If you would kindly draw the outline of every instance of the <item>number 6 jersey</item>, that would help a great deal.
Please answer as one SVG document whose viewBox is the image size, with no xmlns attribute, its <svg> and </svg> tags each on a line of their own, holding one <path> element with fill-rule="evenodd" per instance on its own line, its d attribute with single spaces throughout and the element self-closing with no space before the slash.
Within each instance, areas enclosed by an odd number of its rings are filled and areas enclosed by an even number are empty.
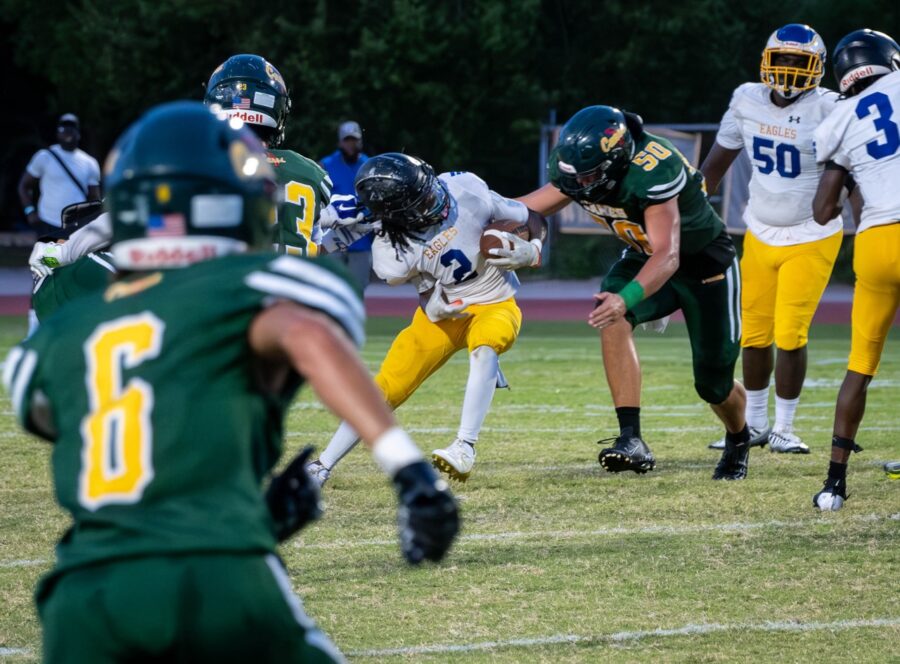
<svg viewBox="0 0 900 664">
<path fill-rule="evenodd" d="M 395 250 L 386 236 L 376 236 L 372 249 L 374 272 L 389 284 L 394 285 L 412 281 L 420 293 L 430 290 L 438 280 L 441 284 L 448 301 L 461 300 L 467 304 L 489 304 L 504 301 L 515 295 L 519 282 L 514 272 L 503 270 L 486 263 L 480 252 L 480 239 L 485 226 L 496 220 L 513 220 L 525 223 L 528 218 L 528 210 L 524 204 L 507 199 L 490 190 L 485 182 L 475 175 L 467 172 L 442 173 L 439 178 L 446 185 L 451 197 L 451 208 L 445 223 L 425 229 L 419 236 L 420 240 L 411 240 L 408 247 Z"/>
<path fill-rule="evenodd" d="M 750 199 L 742 217 L 749 230 L 764 243 L 775 246 L 785 246 L 809 242 L 828 237 L 843 230 L 840 215 L 823 227 L 813 221 L 812 202 L 823 167 L 816 164 L 813 132 L 836 107 L 837 94 L 824 88 L 815 88 L 785 108 L 778 107 L 770 99 L 771 89 L 761 83 L 745 83 L 734 91 L 729 107 L 722 119 L 716 142 L 725 148 L 733 150 L 745 148 L 752 165 L 752 174 L 749 186 Z"/>
<path fill-rule="evenodd" d="M 860 189 L 864 204 L 858 233 L 875 226 L 900 222 L 900 72 L 894 72 L 880 78 L 858 95 L 839 101 L 835 110 L 816 132 L 816 154 L 820 165 L 832 161 L 850 171 Z"/>
</svg>

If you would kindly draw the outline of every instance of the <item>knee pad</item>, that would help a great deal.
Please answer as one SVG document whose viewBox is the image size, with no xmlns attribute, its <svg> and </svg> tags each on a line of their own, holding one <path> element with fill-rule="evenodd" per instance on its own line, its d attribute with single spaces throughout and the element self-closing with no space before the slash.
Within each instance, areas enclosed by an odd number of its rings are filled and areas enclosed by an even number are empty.
<svg viewBox="0 0 900 664">
<path fill-rule="evenodd" d="M 779 350 L 790 351 L 797 350 L 807 345 L 808 341 L 808 336 L 807 331 L 794 326 L 785 330 L 781 330 L 776 327 L 774 341 L 776 346 Z"/>
</svg>

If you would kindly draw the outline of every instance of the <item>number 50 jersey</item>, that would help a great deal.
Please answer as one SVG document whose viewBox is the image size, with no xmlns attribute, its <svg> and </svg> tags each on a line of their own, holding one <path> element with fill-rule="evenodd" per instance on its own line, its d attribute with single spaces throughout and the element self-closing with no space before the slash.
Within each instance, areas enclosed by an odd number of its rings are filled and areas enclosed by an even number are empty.
<svg viewBox="0 0 900 664">
<path fill-rule="evenodd" d="M 451 195 L 451 209 L 444 223 L 425 230 L 418 241 L 411 238 L 408 248 L 395 250 L 386 236 L 377 236 L 373 244 L 373 269 L 378 276 L 393 286 L 410 281 L 415 282 L 420 293 L 429 290 L 439 281 L 449 301 L 461 300 L 468 304 L 490 304 L 504 301 L 515 295 L 519 282 L 514 272 L 500 269 L 486 263 L 480 251 L 480 239 L 485 226 L 496 220 L 513 220 L 525 223 L 529 215 L 527 207 L 522 203 L 505 198 L 490 190 L 481 178 L 469 172 L 452 172 L 439 175 Z"/>
<path fill-rule="evenodd" d="M 837 110 L 816 130 L 816 151 L 819 164 L 832 161 L 850 171 L 860 189 L 864 203 L 859 233 L 875 226 L 900 222 L 900 72 L 894 72 L 879 79 L 857 96 L 838 101 Z"/>
<path fill-rule="evenodd" d="M 824 88 L 815 88 L 785 108 L 778 107 L 770 99 L 771 90 L 763 83 L 746 83 L 735 89 L 728 109 L 722 119 L 716 142 L 725 148 L 734 150 L 745 148 L 752 165 L 752 174 L 749 186 L 750 198 L 742 219 L 757 238 L 769 245 L 786 246 L 818 240 L 832 235 L 842 230 L 840 215 L 823 227 L 813 221 L 812 202 L 823 167 L 816 164 L 813 136 L 815 129 L 836 107 L 837 94 Z"/>
</svg>

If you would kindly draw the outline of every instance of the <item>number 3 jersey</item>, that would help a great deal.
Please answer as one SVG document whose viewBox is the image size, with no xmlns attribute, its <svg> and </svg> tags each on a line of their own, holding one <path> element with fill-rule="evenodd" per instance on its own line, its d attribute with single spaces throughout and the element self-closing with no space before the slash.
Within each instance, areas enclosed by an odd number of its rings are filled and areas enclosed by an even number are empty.
<svg viewBox="0 0 900 664">
<path fill-rule="evenodd" d="M 330 202 L 332 184 L 330 178 L 321 166 L 309 159 L 291 150 L 268 150 L 268 160 L 275 172 L 277 182 L 281 188 L 281 201 L 277 209 L 277 226 L 275 230 L 275 245 L 277 251 L 294 255 L 316 256 L 320 232 L 318 220 L 321 209 Z"/>
<path fill-rule="evenodd" d="M 722 119 L 716 142 L 725 148 L 733 150 L 744 148 L 752 164 L 752 174 L 749 186 L 750 198 L 743 216 L 744 222 L 753 234 L 764 243 L 775 246 L 785 246 L 814 241 L 830 236 L 843 230 L 840 215 L 822 227 L 813 220 L 812 203 L 823 167 L 815 163 L 814 130 L 835 108 L 838 94 L 820 87 L 810 91 L 785 108 L 778 107 L 771 101 L 769 88 L 761 83 L 746 83 L 735 89 L 728 109 Z"/>
<path fill-rule="evenodd" d="M 248 345 L 248 330 L 254 317 L 271 304 L 284 299 L 327 314 L 359 345 L 363 336 L 363 308 L 357 292 L 326 262 L 269 254 L 246 254 L 211 260 L 178 270 L 137 275 L 61 308 L 29 339 L 9 353 L 3 375 L 17 416 L 25 428 L 52 441 L 52 470 L 57 500 L 73 516 L 73 524 L 58 546 L 58 571 L 106 559 L 194 551 L 271 551 L 275 547 L 270 518 L 261 493 L 261 483 L 281 454 L 284 416 L 301 380 L 295 373 L 276 391 L 267 391 L 260 380 L 261 368 Z"/>
<path fill-rule="evenodd" d="M 480 239 L 485 226 L 495 220 L 513 220 L 525 223 L 528 218 L 528 210 L 524 204 L 507 199 L 490 190 L 485 182 L 475 175 L 467 172 L 452 172 L 439 175 L 451 195 L 451 209 L 444 223 L 427 229 L 420 234 L 420 240 L 411 240 L 408 247 L 395 249 L 386 236 L 376 236 L 373 245 L 373 269 L 377 275 L 393 286 L 410 281 L 416 283 L 419 293 L 428 291 L 439 281 L 449 302 L 461 300 L 467 304 L 489 304 L 504 301 L 515 295 L 519 282 L 514 272 L 500 269 L 486 263 L 480 251 Z"/>
<path fill-rule="evenodd" d="M 832 161 L 850 171 L 860 189 L 863 200 L 863 208 L 858 233 L 875 226 L 900 222 L 900 72 L 894 72 L 879 79 L 857 96 L 840 100 L 836 109 L 816 131 L 816 153 L 820 165 Z"/>
</svg>

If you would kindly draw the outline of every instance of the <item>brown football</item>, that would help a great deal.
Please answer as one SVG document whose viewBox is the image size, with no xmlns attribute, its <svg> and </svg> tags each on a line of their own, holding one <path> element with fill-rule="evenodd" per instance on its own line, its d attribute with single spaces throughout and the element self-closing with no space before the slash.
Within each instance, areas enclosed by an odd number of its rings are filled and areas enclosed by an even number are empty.
<svg viewBox="0 0 900 664">
<path fill-rule="evenodd" d="M 503 238 L 502 233 L 507 232 L 516 235 L 525 240 L 530 240 L 530 233 L 527 224 L 512 220 L 501 220 L 492 223 L 485 227 L 480 240 L 480 251 L 485 258 L 491 258 L 490 249 L 495 248 L 503 248 L 512 249 L 511 244 Z"/>
</svg>

